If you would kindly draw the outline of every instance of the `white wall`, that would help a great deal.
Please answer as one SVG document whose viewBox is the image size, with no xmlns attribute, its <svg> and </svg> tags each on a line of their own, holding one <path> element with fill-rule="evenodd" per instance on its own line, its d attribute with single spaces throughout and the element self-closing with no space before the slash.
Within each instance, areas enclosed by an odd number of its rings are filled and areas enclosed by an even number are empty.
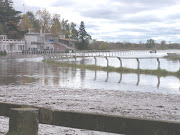
<svg viewBox="0 0 180 135">
<path fill-rule="evenodd" d="M 9 53 L 12 52 L 22 52 L 23 49 L 24 51 L 25 45 L 25 41 L 21 40 L 14 40 L 10 39 L 12 40 L 0 40 L 0 51 L 4 51 L 4 50 Z"/>
<path fill-rule="evenodd" d="M 25 35 L 25 39 L 26 45 L 25 50 L 29 50 L 30 49 L 31 50 L 33 48 L 37 48 L 37 45 L 33 45 L 30 43 L 35 42 L 39 41 L 38 40 L 38 36 L 37 38 L 38 35 Z"/>
</svg>

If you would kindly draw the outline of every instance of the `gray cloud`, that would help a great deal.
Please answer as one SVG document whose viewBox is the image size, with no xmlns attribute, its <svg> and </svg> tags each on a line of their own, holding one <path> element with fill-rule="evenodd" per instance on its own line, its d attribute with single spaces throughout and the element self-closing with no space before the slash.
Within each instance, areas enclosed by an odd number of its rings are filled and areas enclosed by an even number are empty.
<svg viewBox="0 0 180 135">
<path fill-rule="evenodd" d="M 61 0 L 57 1 L 51 4 L 51 6 L 56 7 L 62 6 L 63 7 L 68 7 L 78 5 L 76 4 L 78 3 L 73 0 Z"/>
<path fill-rule="evenodd" d="M 166 19 L 170 20 L 171 21 L 177 21 L 175 20 L 180 19 L 180 13 L 176 13 L 176 14 L 169 15 Z"/>
<path fill-rule="evenodd" d="M 49 6 L 54 7 L 64 7 L 72 10 L 77 13 L 78 12 L 84 19 L 85 24 L 87 32 L 91 35 L 100 39 L 107 41 L 137 41 L 137 42 L 141 41 L 145 41 L 150 38 L 160 37 L 164 38 L 165 37 L 171 37 L 171 39 L 178 40 L 178 35 L 180 35 L 180 29 L 176 28 L 177 25 L 180 19 L 180 14 L 176 13 L 172 15 L 166 16 L 165 14 L 160 18 L 161 15 L 155 12 L 156 10 L 161 11 L 163 8 L 163 12 L 167 12 L 164 9 L 177 4 L 178 0 L 110 0 L 106 5 L 105 3 L 97 5 L 97 3 L 95 7 L 90 7 L 91 5 L 79 2 L 75 0 L 59 0 Z M 102 27 L 104 27 L 104 22 L 108 28 L 109 24 L 112 27 L 115 23 L 116 27 L 119 24 L 122 28 L 124 23 L 126 27 L 129 25 L 135 28 L 125 28 L 118 29 L 112 33 L 111 31 L 105 33 L 101 32 Z M 23 2 L 15 3 L 16 9 L 23 11 Z M 30 7 L 26 6 L 26 11 L 33 11 L 37 10 L 38 5 L 34 6 L 35 7 Z M 170 27 L 160 27 L 162 23 L 166 26 L 169 24 Z M 132 35 L 133 32 L 139 34 L 135 35 Z M 86 18 L 88 18 L 88 21 L 90 20 L 90 22 L 86 22 Z M 13 0 L 17 2 L 22 0 Z M 66 19 L 68 17 L 64 16 L 62 17 Z M 77 23 L 77 29 L 79 26 Z M 73 17 L 73 15 L 75 14 L 71 13 Z M 101 25 L 99 22 L 101 20 Z"/>
<path fill-rule="evenodd" d="M 83 9 L 83 8 L 79 10 L 80 14 L 84 17 L 88 17 L 94 19 L 103 19 L 110 20 L 118 22 L 131 23 L 142 24 L 147 23 L 158 22 L 163 21 L 159 18 L 155 16 L 157 15 L 153 14 L 151 14 L 151 11 L 154 9 L 159 9 L 162 7 L 159 5 L 166 5 L 168 3 L 170 3 L 170 0 L 165 0 L 165 2 L 160 1 L 156 0 L 149 1 L 151 0 L 145 0 L 145 4 L 144 1 L 140 0 L 131 1 L 130 3 L 130 0 L 124 1 L 126 0 L 112 0 L 110 1 L 125 2 L 125 5 L 104 5 L 94 9 Z M 149 12 L 149 14 L 145 15 L 137 16 L 139 15 L 137 14 L 143 12 Z M 143 4 L 143 6 L 139 6 L 135 4 L 138 2 Z M 128 17 L 127 19 L 127 15 L 132 15 L 132 17 Z M 172 4 L 176 2 L 175 0 L 174 1 L 172 0 Z M 163 3 L 167 3 L 165 4 Z"/>
<path fill-rule="evenodd" d="M 161 7 L 173 5 L 179 1 L 177 0 L 132 0 L 134 1 L 130 0 L 109 0 L 112 2 L 121 2 L 126 3 L 130 5 L 133 5 L 133 3 L 140 4 L 146 7 L 152 7 L 150 8 L 156 7 L 154 8 L 158 7 L 161 8 Z"/>
<path fill-rule="evenodd" d="M 155 14 L 151 14 L 151 11 L 155 9 L 159 9 L 173 5 L 177 4 L 177 0 L 132 0 L 110 0 L 108 5 L 102 5 L 96 6 L 99 8 L 92 9 L 88 8 L 88 9 L 81 8 L 79 11 L 82 17 L 88 17 L 94 19 L 100 19 L 113 20 L 117 22 L 131 23 L 142 24 L 146 23 L 159 22 L 164 21 L 157 17 L 156 16 Z M 128 15 L 136 15 L 142 12 L 149 12 L 149 14 L 142 16 L 128 17 L 130 18 L 125 17 Z M 122 4 L 116 4 L 118 3 L 124 3 Z"/>
<path fill-rule="evenodd" d="M 133 23 L 134 25 L 134 23 L 137 24 L 145 24 L 155 22 L 159 22 L 163 21 L 159 18 L 155 16 L 147 15 L 143 16 L 138 16 L 129 18 L 119 19 L 119 22 Z"/>
<path fill-rule="evenodd" d="M 169 38 L 176 42 L 177 40 L 178 42 L 177 36 L 180 35 L 180 29 L 172 27 L 160 27 L 156 26 L 158 27 L 139 28 L 123 28 L 116 30 L 118 31 L 112 32 L 106 32 L 106 35 L 103 34 L 97 31 L 98 32 L 93 32 L 89 33 L 91 34 L 98 37 L 100 34 L 101 40 L 108 41 L 117 41 L 124 42 L 122 41 L 139 42 L 139 41 L 146 42 L 148 38 L 149 39 L 151 38 L 155 39 L 159 37 L 162 37 L 162 39 L 158 39 L 157 42 L 159 42 L 163 40 L 165 40 L 167 39 L 163 37 L 165 37 Z M 138 35 L 134 34 L 134 35 L 131 33 L 135 32 L 139 33 Z M 122 34 L 125 33 L 127 34 Z"/>
<path fill-rule="evenodd" d="M 85 16 L 88 17 L 98 19 L 104 19 L 114 21 L 120 23 L 126 23 L 145 24 L 155 22 L 159 22 L 163 21 L 163 20 L 155 16 L 151 15 L 146 15 L 127 17 L 119 12 L 119 11 L 110 10 L 98 9 L 96 10 L 90 11 L 86 11 L 82 12 L 82 14 L 81 15 L 85 17 Z"/>
<path fill-rule="evenodd" d="M 112 10 L 99 8 L 99 9 L 86 10 L 81 12 L 81 15 L 85 17 L 86 16 L 87 17 L 99 19 L 101 18 L 102 19 L 113 19 L 113 18 L 118 16 L 118 14 L 114 14 L 118 12 L 116 11 L 114 11 Z"/>
</svg>

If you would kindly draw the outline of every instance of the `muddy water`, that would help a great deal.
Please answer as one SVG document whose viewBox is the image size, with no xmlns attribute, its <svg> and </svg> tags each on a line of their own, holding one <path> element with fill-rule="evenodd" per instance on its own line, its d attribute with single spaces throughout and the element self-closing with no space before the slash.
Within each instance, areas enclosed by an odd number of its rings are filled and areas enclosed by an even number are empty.
<svg viewBox="0 0 180 135">
<path fill-rule="evenodd" d="M 142 91 L 146 92 L 169 93 L 175 93 L 179 94 L 180 85 L 179 83 L 179 79 L 171 76 L 158 78 L 157 76 L 145 75 L 130 74 L 110 73 L 105 72 L 101 71 L 95 71 L 85 70 L 67 67 L 66 68 L 62 67 L 56 67 L 42 62 L 42 56 L 34 55 L 20 55 L 12 56 L 11 55 L 4 57 L 0 57 L 0 85 L 16 85 L 14 86 L 23 85 L 31 85 L 54 86 L 58 86 L 72 88 L 82 88 L 112 90 L 121 90 Z M 163 58 L 162 66 L 171 71 L 177 71 L 179 68 L 179 62 L 168 61 Z M 156 61 L 149 60 L 147 61 L 142 61 L 141 68 L 147 69 L 145 68 L 156 66 Z M 132 60 L 127 61 L 123 61 L 125 67 L 136 67 L 136 62 Z M 94 63 L 93 59 L 86 59 L 84 62 L 82 58 L 77 61 L 80 63 L 92 64 Z M 100 65 L 107 65 L 101 60 L 99 60 Z M 113 65 L 117 66 L 117 61 L 110 63 Z"/>
</svg>

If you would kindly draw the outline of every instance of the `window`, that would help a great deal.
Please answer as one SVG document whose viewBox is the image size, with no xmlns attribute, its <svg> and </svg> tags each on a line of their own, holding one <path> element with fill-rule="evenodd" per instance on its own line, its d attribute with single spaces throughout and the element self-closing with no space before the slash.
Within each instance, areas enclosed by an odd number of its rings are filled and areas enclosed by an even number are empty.
<svg viewBox="0 0 180 135">
<path fill-rule="evenodd" d="M 36 42 L 31 42 L 31 45 L 36 45 Z"/>
</svg>

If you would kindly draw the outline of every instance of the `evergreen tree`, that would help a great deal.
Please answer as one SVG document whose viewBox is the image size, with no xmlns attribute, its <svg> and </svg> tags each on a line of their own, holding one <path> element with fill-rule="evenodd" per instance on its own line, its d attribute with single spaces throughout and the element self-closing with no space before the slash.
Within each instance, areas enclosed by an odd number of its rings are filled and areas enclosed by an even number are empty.
<svg viewBox="0 0 180 135">
<path fill-rule="evenodd" d="M 18 29 L 18 24 L 21 18 L 19 14 L 21 13 L 20 11 L 16 11 L 12 6 L 13 2 L 9 0 L 0 0 L 0 25 L 1 25 L 3 29 L 0 32 L 1 32 L 0 34 L 5 34 L 10 38 L 19 38 L 19 35 L 20 33 Z"/>
<path fill-rule="evenodd" d="M 70 26 L 71 36 L 72 39 L 78 39 L 78 32 L 76 28 L 75 29 L 76 25 L 76 24 L 72 22 L 71 22 Z"/>
<path fill-rule="evenodd" d="M 88 49 L 89 40 L 91 39 L 91 36 L 86 32 L 84 23 L 82 20 L 80 26 L 78 33 L 78 39 L 79 41 L 77 45 L 78 47 L 78 49 L 83 50 Z"/>
</svg>

